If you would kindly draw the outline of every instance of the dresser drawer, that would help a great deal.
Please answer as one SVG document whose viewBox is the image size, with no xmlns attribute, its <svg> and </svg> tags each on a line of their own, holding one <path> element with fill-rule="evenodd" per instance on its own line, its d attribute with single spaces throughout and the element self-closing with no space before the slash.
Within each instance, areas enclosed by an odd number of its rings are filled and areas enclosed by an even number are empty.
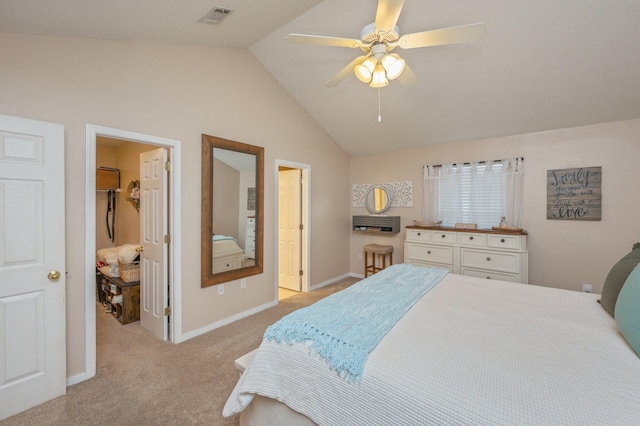
<svg viewBox="0 0 640 426">
<path fill-rule="evenodd" d="M 238 258 L 234 256 L 233 258 L 229 259 L 215 259 L 214 257 L 213 264 L 213 270 L 217 273 L 237 269 L 241 266 L 240 262 Z"/>
<path fill-rule="evenodd" d="M 492 270 L 501 272 L 518 273 L 520 269 L 520 255 L 516 253 L 481 251 L 463 248 L 461 251 L 461 268 L 465 267 Z"/>
<path fill-rule="evenodd" d="M 521 242 L 524 237 L 520 236 L 500 235 L 489 235 L 488 238 L 487 246 L 492 248 L 509 249 L 517 250 L 521 248 Z"/>
<path fill-rule="evenodd" d="M 519 282 L 517 274 L 509 274 L 499 273 L 491 271 L 484 271 L 465 268 L 461 268 L 461 275 L 470 276 L 480 278 L 490 279 L 511 282 Z"/>
<path fill-rule="evenodd" d="M 454 244 L 456 241 L 456 233 L 452 232 L 442 231 L 431 231 L 431 242 L 437 243 L 441 243 Z"/>
<path fill-rule="evenodd" d="M 406 240 L 409 241 L 426 242 L 430 240 L 430 231 L 425 230 L 411 229 L 407 229 L 406 236 Z"/>
<path fill-rule="evenodd" d="M 458 242 L 460 245 L 481 247 L 485 247 L 487 243 L 485 234 L 471 233 L 458 233 Z"/>
<path fill-rule="evenodd" d="M 405 256 L 411 260 L 420 261 L 429 263 L 448 264 L 453 264 L 453 247 L 407 243 Z"/>
</svg>

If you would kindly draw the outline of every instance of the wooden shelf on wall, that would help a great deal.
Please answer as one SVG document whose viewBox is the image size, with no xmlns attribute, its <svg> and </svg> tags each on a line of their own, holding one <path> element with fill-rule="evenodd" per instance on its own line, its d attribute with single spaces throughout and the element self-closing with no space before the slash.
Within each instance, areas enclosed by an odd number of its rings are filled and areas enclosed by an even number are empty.
<svg viewBox="0 0 640 426">
<path fill-rule="evenodd" d="M 108 190 L 111 189 L 120 189 L 120 173 L 118 169 L 104 168 L 98 168 L 96 171 L 96 189 Z"/>
<path fill-rule="evenodd" d="M 352 223 L 352 229 L 355 231 L 374 232 L 393 233 L 399 233 L 401 229 L 400 226 L 400 216 L 383 216 L 371 215 L 367 216 L 363 215 L 354 215 Z"/>
</svg>

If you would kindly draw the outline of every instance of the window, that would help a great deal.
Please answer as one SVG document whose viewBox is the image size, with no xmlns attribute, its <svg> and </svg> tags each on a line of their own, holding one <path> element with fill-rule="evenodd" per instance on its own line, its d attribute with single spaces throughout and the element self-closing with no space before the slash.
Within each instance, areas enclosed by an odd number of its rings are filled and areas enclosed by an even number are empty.
<svg viewBox="0 0 640 426">
<path fill-rule="evenodd" d="M 442 226 L 452 226 L 460 222 L 477 224 L 478 228 L 488 228 L 499 225 L 501 217 L 506 217 L 509 226 L 519 226 L 522 178 L 523 171 L 522 159 L 505 160 L 434 166 L 424 166 L 424 187 L 425 191 L 424 220 L 428 222 L 442 221 Z"/>
</svg>

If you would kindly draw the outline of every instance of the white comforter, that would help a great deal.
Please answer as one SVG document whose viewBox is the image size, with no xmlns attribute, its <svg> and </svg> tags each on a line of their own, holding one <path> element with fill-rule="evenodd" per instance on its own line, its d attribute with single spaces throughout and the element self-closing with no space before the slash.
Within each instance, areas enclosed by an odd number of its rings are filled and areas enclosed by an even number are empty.
<svg viewBox="0 0 640 426">
<path fill-rule="evenodd" d="M 302 345 L 286 346 L 263 341 L 253 361 L 236 386 L 224 409 L 225 416 L 239 412 L 250 403 L 254 393 L 276 399 L 322 425 L 438 424 L 493 425 L 637 425 L 640 420 L 640 360 L 617 330 L 614 321 L 597 302 L 597 295 L 526 285 L 486 280 L 449 274 L 405 315 L 370 354 L 360 384 L 349 383 L 336 375 L 322 360 L 309 356 Z"/>
</svg>

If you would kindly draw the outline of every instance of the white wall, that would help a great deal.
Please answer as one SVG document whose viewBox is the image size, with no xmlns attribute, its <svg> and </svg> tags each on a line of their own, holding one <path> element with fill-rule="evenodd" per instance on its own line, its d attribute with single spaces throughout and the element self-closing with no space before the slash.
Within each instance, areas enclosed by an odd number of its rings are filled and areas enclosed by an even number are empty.
<svg viewBox="0 0 640 426">
<path fill-rule="evenodd" d="M 525 158 L 524 209 L 522 226 L 529 232 L 529 283 L 580 291 L 582 283 L 591 283 L 595 293 L 600 293 L 607 273 L 616 261 L 631 250 L 633 243 L 640 240 L 640 222 L 637 215 L 640 210 L 640 174 L 636 165 L 640 158 L 640 119 L 499 138 L 429 146 L 417 149 L 385 154 L 351 158 L 351 184 L 376 183 L 411 180 L 414 188 L 414 208 L 392 208 L 387 214 L 402 216 L 402 227 L 412 224 L 412 219 L 422 219 L 422 165 L 427 164 L 496 159 L 520 156 Z M 602 166 L 602 220 L 597 222 L 546 220 L 546 170 L 590 166 Z M 387 236 L 351 232 L 350 268 L 353 273 L 363 273 L 362 261 L 357 257 L 364 244 L 374 242 L 393 244 L 395 248 L 394 263 L 403 262 L 404 229 L 399 235 Z M 368 214 L 364 208 L 351 208 L 351 214 Z"/>
<path fill-rule="evenodd" d="M 85 260 L 85 127 L 87 123 L 182 141 L 182 188 L 176 188 L 182 196 L 182 291 L 183 333 L 193 332 L 276 300 L 275 275 L 275 158 L 308 164 L 312 167 L 311 284 L 320 283 L 348 273 L 349 158 L 247 50 L 56 37 L 0 33 L 0 114 L 10 115 L 63 124 L 65 128 L 66 194 L 67 228 L 66 239 L 67 279 L 67 375 L 72 376 L 83 373 L 85 364 L 85 267 L 93 258 Z M 264 273 L 247 278 L 247 289 L 240 289 L 239 281 L 227 283 L 224 296 L 218 296 L 215 287 L 200 288 L 201 137 L 203 133 L 265 147 L 265 242 Z"/>
</svg>

